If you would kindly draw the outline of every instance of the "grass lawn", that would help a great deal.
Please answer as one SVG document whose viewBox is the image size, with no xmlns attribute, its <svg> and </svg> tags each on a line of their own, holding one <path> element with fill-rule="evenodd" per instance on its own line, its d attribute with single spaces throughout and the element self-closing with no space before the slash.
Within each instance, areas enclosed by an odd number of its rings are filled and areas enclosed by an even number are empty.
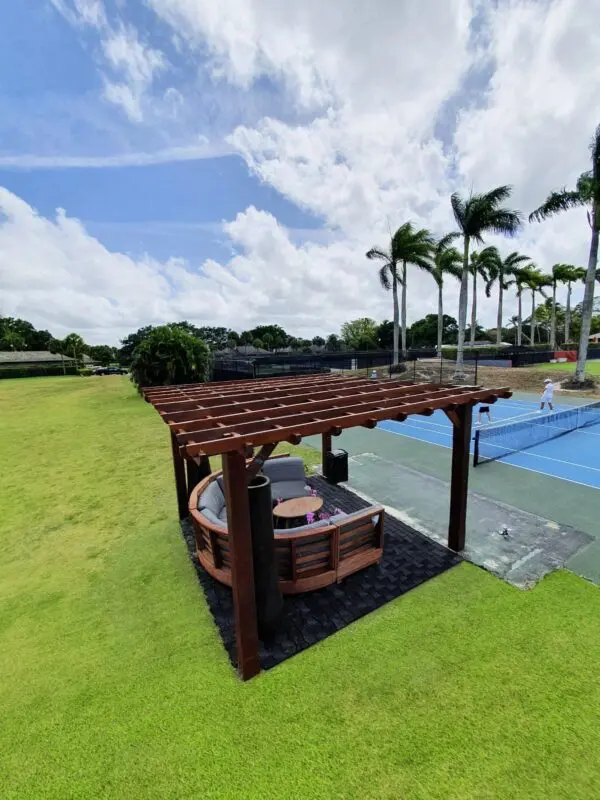
<svg viewBox="0 0 600 800">
<path fill-rule="evenodd" d="M 521 592 L 469 564 L 459 566 L 273 670 L 244 685 L 235 677 L 214 627 L 178 529 L 167 430 L 152 408 L 138 398 L 126 378 L 66 378 L 7 380 L 0 383 L 0 790 L 1 798 L 128 798 L 379 798 L 420 800 L 458 798 L 595 798 L 600 796 L 600 590 L 567 572 L 554 573 L 530 592 Z"/>
<path fill-rule="evenodd" d="M 564 363 L 551 363 L 534 365 L 536 369 L 544 371 L 571 373 L 574 373 L 576 365 L 574 362 L 566 362 Z M 600 360 L 596 359 L 594 360 L 587 360 L 585 373 L 587 374 L 595 376 L 600 376 Z"/>
</svg>

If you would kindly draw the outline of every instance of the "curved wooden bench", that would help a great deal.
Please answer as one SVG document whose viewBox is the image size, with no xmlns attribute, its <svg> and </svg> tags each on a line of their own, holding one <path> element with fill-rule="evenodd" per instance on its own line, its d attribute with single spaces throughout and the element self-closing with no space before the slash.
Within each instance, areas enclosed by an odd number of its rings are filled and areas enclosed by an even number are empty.
<svg viewBox="0 0 600 800">
<path fill-rule="evenodd" d="M 340 581 L 348 575 L 380 561 L 383 553 L 384 508 L 380 506 L 373 506 L 328 525 L 311 530 L 294 532 L 294 528 L 283 532 L 275 531 L 275 545 L 278 575 L 282 594 L 293 594 L 315 590 Z M 230 587 L 232 581 L 229 533 L 227 529 L 208 520 L 198 508 L 198 499 L 210 483 L 218 478 L 223 472 L 218 471 L 203 479 L 193 490 L 189 499 L 189 508 L 194 528 L 197 554 L 201 564 L 212 577 Z"/>
</svg>

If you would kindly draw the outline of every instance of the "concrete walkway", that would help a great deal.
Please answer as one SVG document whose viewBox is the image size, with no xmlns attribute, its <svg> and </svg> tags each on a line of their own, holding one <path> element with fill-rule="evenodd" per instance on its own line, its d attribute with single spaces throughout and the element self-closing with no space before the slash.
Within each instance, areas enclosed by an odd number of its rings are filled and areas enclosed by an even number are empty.
<svg viewBox="0 0 600 800">
<path fill-rule="evenodd" d="M 529 588 L 550 571 L 566 566 L 591 579 L 600 582 L 600 544 L 592 532 L 597 526 L 598 515 L 593 508 L 581 509 L 578 515 L 569 514 L 570 503 L 557 504 L 557 496 L 581 495 L 582 488 L 558 480 L 497 464 L 490 464 L 471 472 L 465 558 L 521 588 Z M 335 446 L 349 451 L 349 487 L 366 498 L 384 505 L 403 522 L 445 544 L 448 524 L 450 489 L 450 450 L 417 442 L 379 430 L 351 429 L 335 440 Z M 588 502 L 598 503 L 600 494 L 597 490 L 587 490 L 585 496 Z M 307 443 L 317 446 L 321 443 L 308 439 Z M 587 515 L 596 516 L 593 523 Z M 578 520 L 588 524 L 578 525 Z"/>
</svg>

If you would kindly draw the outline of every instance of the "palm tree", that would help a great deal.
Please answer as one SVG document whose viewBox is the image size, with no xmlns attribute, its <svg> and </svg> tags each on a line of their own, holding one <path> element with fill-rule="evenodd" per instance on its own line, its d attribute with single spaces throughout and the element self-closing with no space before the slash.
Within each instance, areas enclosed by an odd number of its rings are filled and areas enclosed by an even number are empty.
<svg viewBox="0 0 600 800">
<path fill-rule="evenodd" d="M 501 205 L 510 196 L 511 186 L 501 186 L 483 194 L 472 194 L 465 200 L 456 192 L 451 197 L 451 203 L 455 219 L 460 230 L 458 235 L 463 237 L 463 267 L 459 300 L 458 339 L 456 370 L 456 377 L 462 376 L 464 344 L 467 311 L 469 264 L 469 251 L 471 239 L 482 244 L 484 233 L 500 233 L 511 236 L 516 233 L 521 223 L 521 217 L 519 212 L 507 209 Z"/>
<path fill-rule="evenodd" d="M 477 318 L 477 277 L 480 276 L 487 283 L 489 279 L 489 273 L 494 268 L 498 253 L 496 247 L 488 247 L 480 252 L 473 251 L 470 260 L 470 269 L 473 279 L 472 310 L 471 317 L 470 344 L 474 345 L 476 336 Z"/>
<path fill-rule="evenodd" d="M 430 232 L 426 229 L 415 229 L 410 221 L 402 225 L 395 233 L 392 240 L 392 250 L 395 260 L 402 263 L 401 283 L 402 287 L 401 314 L 402 348 L 404 358 L 407 352 L 406 335 L 407 331 L 406 308 L 407 286 L 407 265 L 411 264 L 431 273 L 433 268 L 431 260 L 435 242 Z"/>
<path fill-rule="evenodd" d="M 401 283 L 401 276 L 398 267 L 398 263 L 393 254 L 392 240 L 388 251 L 377 248 L 372 248 L 366 253 L 366 257 L 371 260 L 378 260 L 384 262 L 379 270 L 379 277 L 382 287 L 386 290 L 392 290 L 393 300 L 393 365 L 398 364 L 399 352 L 399 315 L 398 284 Z"/>
<path fill-rule="evenodd" d="M 541 273 L 537 267 L 531 265 L 525 272 L 524 280 L 521 282 L 531 291 L 532 309 L 531 314 L 530 337 L 531 345 L 535 344 L 536 321 L 535 317 L 536 309 L 536 295 L 539 291 L 545 297 L 544 288 L 552 285 L 552 277 Z"/>
<path fill-rule="evenodd" d="M 590 146 L 592 159 L 592 169 L 579 176 L 575 190 L 562 189 L 551 193 L 540 207 L 530 214 L 530 221 L 541 221 L 551 216 L 576 207 L 586 206 L 588 222 L 591 229 L 591 237 L 588 264 L 586 273 L 582 315 L 582 321 L 577 365 L 574 380 L 580 383 L 584 382 L 588 346 L 592 315 L 600 233 L 600 124 L 596 129 Z"/>
<path fill-rule="evenodd" d="M 498 282 L 498 300 L 497 323 L 496 342 L 499 346 L 502 341 L 503 311 L 503 292 L 508 289 L 509 285 L 507 278 L 514 275 L 519 266 L 526 262 L 530 261 L 530 257 L 514 252 L 510 253 L 504 260 L 496 249 L 496 256 L 491 261 L 488 280 L 486 286 L 486 295 L 490 297 L 493 286 L 496 281 Z"/>
<path fill-rule="evenodd" d="M 378 260 L 384 262 L 379 271 L 380 282 L 385 290 L 391 289 L 393 294 L 394 317 L 393 346 L 393 362 L 397 365 L 399 355 L 398 340 L 399 336 L 398 325 L 399 312 L 398 303 L 398 284 L 402 285 L 402 309 L 401 313 L 402 345 L 402 352 L 406 356 L 406 302 L 407 280 L 407 264 L 413 264 L 429 272 L 432 271 L 431 255 L 434 244 L 430 232 L 425 229 L 415 230 L 411 222 L 406 222 L 391 237 L 390 249 L 386 251 L 374 247 L 366 253 L 366 257 L 371 260 Z"/>
<path fill-rule="evenodd" d="M 451 275 L 460 280 L 462 275 L 462 271 L 460 265 L 462 261 L 462 257 L 456 248 L 450 246 L 455 237 L 453 233 L 441 238 L 435 245 L 433 253 L 433 262 L 434 266 L 431 273 L 438 286 L 438 315 L 437 350 L 441 356 L 443 340 L 443 287 L 445 275 Z"/>
<path fill-rule="evenodd" d="M 556 349 L 557 345 L 556 326 L 556 295 L 557 285 L 560 283 L 567 285 L 567 301 L 565 315 L 565 341 L 568 342 L 570 323 L 572 282 L 585 279 L 585 270 L 568 264 L 555 264 L 552 268 L 552 311 L 551 334 L 551 345 L 552 349 Z"/>
<path fill-rule="evenodd" d="M 522 297 L 523 291 L 528 287 L 526 286 L 533 263 L 531 266 L 516 268 L 514 272 L 514 278 L 505 282 L 505 289 L 514 284 L 516 289 L 517 303 L 517 314 L 516 318 L 517 324 L 517 346 L 521 348 L 522 344 L 523 329 L 522 322 L 523 318 L 522 313 Z"/>
</svg>

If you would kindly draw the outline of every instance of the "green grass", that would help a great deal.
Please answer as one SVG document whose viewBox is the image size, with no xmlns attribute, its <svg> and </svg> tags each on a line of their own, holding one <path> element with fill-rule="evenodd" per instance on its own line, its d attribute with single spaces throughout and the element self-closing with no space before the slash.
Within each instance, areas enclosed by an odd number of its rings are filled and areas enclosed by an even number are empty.
<svg viewBox="0 0 600 800">
<path fill-rule="evenodd" d="M 537 364 L 536 368 L 542 371 L 574 373 L 576 365 L 574 362 L 565 362 L 561 363 L 555 363 Z M 596 376 L 600 376 L 600 360 L 587 360 L 585 374 Z"/>
<path fill-rule="evenodd" d="M 522 593 L 470 564 L 459 566 L 248 684 L 239 682 L 228 663 L 179 533 L 166 428 L 152 409 L 135 395 L 126 379 L 47 378 L 4 381 L 0 387 L 0 776 L 1 798 L 203 798 L 441 798 L 594 798 L 600 795 L 600 590 L 567 572 L 554 573 L 530 592 Z"/>
</svg>

